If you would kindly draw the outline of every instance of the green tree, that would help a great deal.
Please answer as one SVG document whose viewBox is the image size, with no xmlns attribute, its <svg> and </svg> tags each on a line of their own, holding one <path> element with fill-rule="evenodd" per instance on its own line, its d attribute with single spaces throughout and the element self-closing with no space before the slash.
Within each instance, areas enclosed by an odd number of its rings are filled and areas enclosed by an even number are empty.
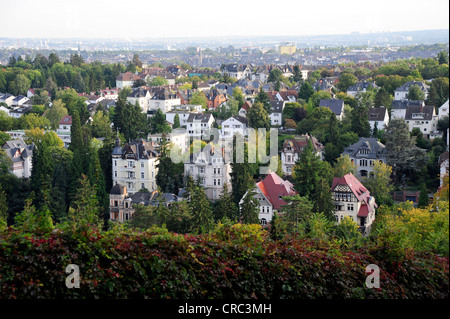
<svg viewBox="0 0 450 319">
<path fill-rule="evenodd" d="M 241 88 L 236 86 L 237 87 L 233 88 L 232 95 L 234 99 L 238 102 L 238 109 L 239 109 L 243 106 L 244 102 L 244 96 L 242 91 Z"/>
<path fill-rule="evenodd" d="M 424 208 L 428 206 L 429 204 L 429 200 L 428 191 L 426 187 L 425 183 L 422 183 L 421 188 L 419 195 L 418 206 L 420 208 Z"/>
<path fill-rule="evenodd" d="M 163 112 L 159 109 L 158 109 L 154 115 L 150 118 L 151 132 L 151 134 L 162 133 L 170 133 L 171 129 L 169 125 L 166 120 L 166 118 Z"/>
<path fill-rule="evenodd" d="M 392 168 L 396 183 L 399 182 L 404 175 L 409 176 L 420 171 L 427 161 L 427 157 L 425 150 L 418 148 L 415 144 L 415 138 L 410 135 L 408 124 L 402 119 L 392 119 L 390 122 L 385 132 L 386 145 L 386 161 Z"/>
<path fill-rule="evenodd" d="M 161 144 L 160 150 L 159 163 L 157 164 L 158 172 L 156 176 L 156 182 L 163 192 L 168 193 L 173 193 L 177 194 L 179 190 L 183 185 L 184 166 L 183 162 L 178 163 L 174 163 L 170 157 L 170 153 L 172 145 L 168 144 L 164 138 Z"/>
<path fill-rule="evenodd" d="M 155 87 L 160 86 L 168 85 L 169 84 L 168 80 L 160 76 L 156 76 L 148 80 L 148 85 L 151 86 Z"/>
<path fill-rule="evenodd" d="M 95 186 L 91 185 L 87 176 L 82 174 L 79 180 L 79 184 L 80 186 L 77 190 L 73 201 L 69 210 L 68 216 L 70 220 L 78 224 L 85 225 L 101 226 L 101 221 L 99 217 L 99 208 L 97 196 L 97 191 Z"/>
<path fill-rule="evenodd" d="M 240 218 L 242 223 L 247 224 L 259 224 L 259 203 L 255 196 L 256 195 L 255 186 L 251 183 L 246 194 L 243 198 L 240 204 Z"/>
<path fill-rule="evenodd" d="M 206 109 L 208 104 L 207 99 L 205 95 L 202 91 L 195 91 L 193 95 L 191 100 L 191 104 L 196 105 L 201 105 L 203 109 Z"/>
<path fill-rule="evenodd" d="M 298 66 L 297 64 L 293 66 L 293 74 L 292 79 L 295 83 L 299 83 L 303 82 L 303 78 L 302 73 L 300 70 L 299 64 Z"/>
<path fill-rule="evenodd" d="M 299 195 L 293 196 L 286 196 L 282 198 L 287 204 L 281 208 L 284 210 L 283 219 L 287 226 L 287 230 L 291 232 L 298 231 L 299 224 L 305 221 L 310 217 L 313 212 L 313 204 L 307 197 L 303 197 Z"/>
<path fill-rule="evenodd" d="M 208 233 L 212 229 L 213 223 L 213 217 L 210 205 L 203 188 L 197 185 L 190 189 L 189 207 L 191 208 L 192 216 L 192 230 L 197 233 Z"/>
<path fill-rule="evenodd" d="M 51 127 L 54 131 L 55 130 L 59 127 L 59 123 L 64 116 L 68 115 L 68 111 L 61 99 L 54 101 L 52 107 L 46 110 L 44 114 L 45 117 L 50 121 Z"/>
<path fill-rule="evenodd" d="M 356 167 L 354 163 L 353 163 L 350 158 L 348 154 L 343 156 L 341 155 L 337 160 L 333 168 L 333 173 L 334 177 L 342 177 L 349 173 L 356 174 Z"/>
<path fill-rule="evenodd" d="M 255 98 L 255 104 L 259 102 L 260 103 L 264 106 L 263 107 L 268 114 L 270 113 L 270 97 L 267 92 L 264 91 L 261 87 L 256 97 Z"/>
<path fill-rule="evenodd" d="M 380 161 L 375 161 L 373 169 L 373 174 L 369 177 L 364 180 L 364 184 L 366 188 L 370 191 L 371 195 L 375 197 L 378 206 L 385 205 L 393 205 L 393 200 L 391 194 L 393 190 L 393 186 L 391 181 L 392 167 Z"/>
<path fill-rule="evenodd" d="M 348 88 L 358 83 L 358 78 L 352 74 L 350 73 L 344 73 L 340 76 L 339 81 L 336 86 L 337 86 L 338 89 L 342 91 L 347 91 Z"/>
<path fill-rule="evenodd" d="M 142 113 L 141 107 L 137 104 L 132 105 L 132 104 L 126 101 L 127 92 L 130 90 L 123 89 L 121 93 L 117 102 L 113 118 L 114 128 L 124 135 L 125 140 L 133 140 L 137 138 L 147 138 L 149 131 L 149 127 L 147 119 L 146 114 Z"/>
<path fill-rule="evenodd" d="M 449 56 L 447 51 L 443 50 L 438 53 L 437 58 L 439 65 L 446 64 L 450 63 L 449 62 Z"/>
<path fill-rule="evenodd" d="M 390 109 L 393 98 L 392 97 L 383 86 L 377 92 L 375 96 L 374 103 L 374 107 L 384 107 Z"/>
<path fill-rule="evenodd" d="M 425 94 L 418 85 L 412 85 L 409 89 L 406 98 L 410 100 L 425 100 Z"/>
<path fill-rule="evenodd" d="M 250 109 L 248 112 L 247 116 L 249 120 L 249 127 L 256 129 L 260 128 L 264 128 L 268 131 L 270 128 L 271 124 L 270 119 L 266 110 L 261 102 L 256 102 Z"/>
<path fill-rule="evenodd" d="M 428 97 L 428 105 L 432 105 L 438 108 L 439 107 L 443 104 L 449 99 L 449 78 L 445 77 L 440 77 L 435 79 L 431 82 Z"/>
<path fill-rule="evenodd" d="M 180 123 L 180 119 L 178 113 L 177 113 L 174 118 L 174 122 L 172 128 L 173 129 L 179 128 L 181 127 Z"/>
<path fill-rule="evenodd" d="M 351 125 L 352 131 L 356 133 L 360 137 L 370 137 L 371 133 L 371 129 L 370 124 L 368 120 L 369 116 L 369 108 L 363 103 L 359 102 L 351 111 L 350 117 L 351 119 Z"/>
<path fill-rule="evenodd" d="M 218 221 L 222 219 L 223 218 L 227 218 L 231 220 L 236 220 L 238 216 L 238 212 L 236 204 L 235 204 L 231 195 L 228 191 L 228 187 L 226 183 L 224 183 L 222 193 L 218 202 L 215 208 L 214 213 L 215 220 Z"/>
<path fill-rule="evenodd" d="M 142 68 L 142 63 L 140 59 L 138 54 L 134 54 L 133 56 L 132 63 L 137 67 Z"/>
<path fill-rule="evenodd" d="M 8 204 L 6 194 L 2 187 L 1 183 L 0 186 L 0 230 L 6 226 L 7 225 L 8 209 Z"/>
<path fill-rule="evenodd" d="M 15 78 L 10 84 L 10 92 L 14 95 L 26 95 L 26 94 L 28 90 L 31 86 L 31 82 L 26 76 L 22 74 L 18 74 Z"/>
<path fill-rule="evenodd" d="M 299 90 L 298 95 L 299 98 L 304 100 L 304 101 L 308 102 L 310 98 L 314 93 L 314 90 L 309 82 L 304 82 L 301 86 Z"/>
</svg>

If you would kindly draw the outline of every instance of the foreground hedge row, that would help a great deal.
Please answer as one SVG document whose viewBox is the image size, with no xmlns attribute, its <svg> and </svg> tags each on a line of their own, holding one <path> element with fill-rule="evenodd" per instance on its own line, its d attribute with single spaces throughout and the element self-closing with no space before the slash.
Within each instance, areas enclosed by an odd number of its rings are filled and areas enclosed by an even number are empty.
<svg viewBox="0 0 450 319">
<path fill-rule="evenodd" d="M 449 284 L 449 263 L 448 258 L 410 252 L 392 255 L 386 245 L 375 244 L 368 248 L 351 251 L 340 248 L 338 244 L 294 238 L 282 241 L 270 241 L 259 227 L 238 225 L 224 226 L 213 234 L 197 236 L 172 234 L 161 229 L 137 233 L 125 230 L 104 232 L 91 229 L 57 230 L 50 235 L 42 236 L 27 234 L 11 229 L 0 232 L 0 298 L 6 298 L 272 298 L 448 298 Z M 79 265 L 81 278 L 80 288 L 67 289 L 65 267 L 70 264 Z M 377 264 L 380 269 L 380 289 L 370 289 L 365 286 L 367 274 L 364 269 L 370 264 Z"/>
</svg>

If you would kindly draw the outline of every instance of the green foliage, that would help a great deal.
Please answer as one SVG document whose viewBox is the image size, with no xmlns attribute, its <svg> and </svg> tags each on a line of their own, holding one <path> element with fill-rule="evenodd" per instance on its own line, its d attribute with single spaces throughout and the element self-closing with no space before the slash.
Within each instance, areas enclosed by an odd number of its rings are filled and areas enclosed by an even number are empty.
<svg viewBox="0 0 450 319">
<path fill-rule="evenodd" d="M 264 128 L 268 131 L 270 128 L 271 124 L 270 119 L 266 110 L 261 102 L 256 102 L 250 109 L 248 112 L 247 116 L 249 120 L 249 127 L 256 129 L 260 128 Z"/>
</svg>

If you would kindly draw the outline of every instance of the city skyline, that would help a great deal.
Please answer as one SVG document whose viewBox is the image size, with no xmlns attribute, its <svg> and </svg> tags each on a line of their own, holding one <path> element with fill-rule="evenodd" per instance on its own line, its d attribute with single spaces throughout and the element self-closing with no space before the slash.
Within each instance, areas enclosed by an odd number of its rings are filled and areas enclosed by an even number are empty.
<svg viewBox="0 0 450 319">
<path fill-rule="evenodd" d="M 301 36 L 350 34 L 354 32 L 368 33 L 445 29 L 449 29 L 449 2 L 445 0 L 431 0 L 426 3 L 427 10 L 424 10 L 422 2 L 410 1 L 406 7 L 403 2 L 382 0 L 372 7 L 362 6 L 358 1 L 348 0 L 338 2 L 325 0 L 321 2 L 319 7 L 314 3 L 289 0 L 279 5 L 264 1 L 243 1 L 232 0 L 215 4 L 205 0 L 190 2 L 176 0 L 171 2 L 169 7 L 165 2 L 152 2 L 137 0 L 127 7 L 117 0 L 79 1 L 66 1 L 44 0 L 39 2 L 28 0 L 5 0 L 2 4 L 2 11 L 7 12 L 3 18 L 3 26 L 0 31 L 0 37 L 15 38 L 85 38 L 96 39 L 126 38 L 133 39 L 186 37 L 184 38 L 242 36 Z"/>
</svg>

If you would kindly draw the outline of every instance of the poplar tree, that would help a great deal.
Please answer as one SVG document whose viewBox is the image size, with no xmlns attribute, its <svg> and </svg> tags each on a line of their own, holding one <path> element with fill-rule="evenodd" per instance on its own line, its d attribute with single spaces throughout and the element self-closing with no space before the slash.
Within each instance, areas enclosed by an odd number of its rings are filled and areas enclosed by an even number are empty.
<svg viewBox="0 0 450 319">
<path fill-rule="evenodd" d="M 247 192 L 242 201 L 240 205 L 240 218 L 242 223 L 247 224 L 260 224 L 259 219 L 259 202 L 255 197 L 256 193 L 254 184 L 250 184 Z"/>
</svg>

